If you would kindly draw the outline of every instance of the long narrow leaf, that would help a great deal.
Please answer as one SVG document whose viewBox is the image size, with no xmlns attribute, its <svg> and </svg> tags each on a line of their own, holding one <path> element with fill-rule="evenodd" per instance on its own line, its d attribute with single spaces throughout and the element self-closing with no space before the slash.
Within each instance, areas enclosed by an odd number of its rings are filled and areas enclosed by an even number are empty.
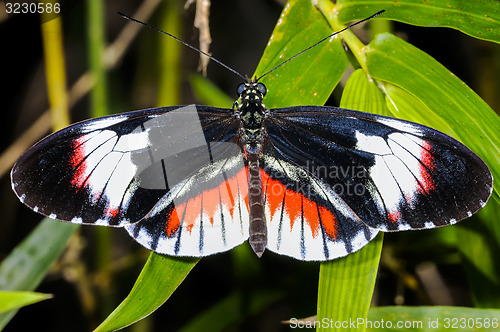
<svg viewBox="0 0 500 332">
<path fill-rule="evenodd" d="M 340 0 L 336 2 L 340 8 L 339 21 L 346 22 L 364 18 L 383 9 L 386 10 L 382 18 L 420 26 L 435 27 L 448 27 L 456 29 L 476 38 L 487 40 L 500 43 L 500 36 L 498 29 L 500 22 L 500 2 L 488 0 L 461 1 L 433 0 L 424 1 L 418 0 L 380 1 L 378 0 Z"/>
<path fill-rule="evenodd" d="M 16 309 L 48 299 L 52 298 L 52 294 L 47 294 L 34 292 L 16 291 L 6 292 L 8 291 L 0 291 L 0 312 L 4 312 L 9 311 Z"/>
<path fill-rule="evenodd" d="M 165 302 L 185 278 L 198 261 L 198 259 L 193 259 L 173 258 L 161 255 L 151 252 L 151 253 L 143 269 L 127 298 L 107 317 L 105 321 L 96 328 L 94 332 L 117 330 L 128 326 L 150 314 Z"/>
<path fill-rule="evenodd" d="M 341 259 L 326 262 L 321 264 L 318 297 L 317 320 L 321 322 L 325 321 L 340 322 L 340 326 L 330 325 L 320 325 L 317 331 L 330 331 L 334 330 L 341 331 L 364 331 L 364 326 L 354 327 L 348 323 L 354 318 L 365 318 L 367 317 L 375 283 L 383 240 L 383 234 L 379 233 L 372 242 L 360 250 Z"/>
</svg>

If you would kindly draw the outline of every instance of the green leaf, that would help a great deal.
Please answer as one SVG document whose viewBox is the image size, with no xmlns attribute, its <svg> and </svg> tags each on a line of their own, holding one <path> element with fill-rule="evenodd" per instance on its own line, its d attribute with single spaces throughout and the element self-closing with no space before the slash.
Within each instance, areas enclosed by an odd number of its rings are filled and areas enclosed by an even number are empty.
<svg viewBox="0 0 500 332">
<path fill-rule="evenodd" d="M 345 108 L 358 110 L 359 111 L 389 116 L 390 113 L 385 103 L 384 97 L 379 89 L 373 80 L 369 79 L 365 72 L 361 69 L 357 69 L 349 78 L 344 89 L 341 100 L 340 107 Z"/>
<path fill-rule="evenodd" d="M 370 243 L 360 250 L 343 258 L 322 263 L 320 269 L 320 277 L 318 293 L 318 297 L 317 320 L 321 322 L 325 320 L 337 322 L 349 321 L 354 318 L 366 318 L 371 301 L 373 291 L 379 263 L 383 240 L 383 233 L 379 233 Z M 351 331 L 365 331 L 362 327 L 358 328 L 356 327 L 344 326 L 340 328 L 333 329 L 322 326 L 317 331 L 327 330 L 330 331 L 334 330 Z"/>
<path fill-rule="evenodd" d="M 304 105 L 320 105 L 324 104 L 339 81 L 347 67 L 347 59 L 339 37 L 323 43 L 292 60 L 263 78 L 262 81 L 269 91 L 264 102 L 268 108 Z M 309 2 L 294 0 L 288 2 L 274 30 L 256 71 L 256 76 L 262 75 L 284 61 L 332 33 L 331 28 L 318 10 Z"/>
<path fill-rule="evenodd" d="M 391 34 L 385 33 L 377 36 L 369 45 L 366 52 L 367 66 L 370 75 L 378 81 L 391 83 L 406 91 L 422 102 L 426 107 L 432 111 L 429 115 L 424 115 L 426 119 L 438 115 L 448 126 L 443 128 L 437 126 L 438 130 L 452 130 L 455 137 L 474 151 L 487 163 L 495 178 L 500 178 L 500 119 L 494 112 L 477 94 L 458 78 L 430 56 Z M 496 192 L 500 194 L 500 182 L 495 180 L 494 187 Z M 426 120 L 423 124 L 430 125 Z"/>
<path fill-rule="evenodd" d="M 8 255 L 0 265 L 0 289 L 5 290 L 18 290 L 29 291 L 33 290 L 38 286 L 49 270 L 54 261 L 59 257 L 65 248 L 68 241 L 72 235 L 79 227 L 79 225 L 59 222 L 46 218 Z M 17 311 L 14 310 L 0 314 L 0 330 L 7 324 Z"/>
<path fill-rule="evenodd" d="M 149 315 L 165 302 L 175 290 L 182 282 L 193 267 L 200 260 L 196 258 L 174 258 L 161 255 L 151 252 L 149 258 L 126 299 L 108 316 L 104 322 L 95 329 L 95 332 L 100 331 L 107 331 L 120 329 L 130 325 L 139 320 Z"/>
<path fill-rule="evenodd" d="M 397 307 L 379 307 L 371 308 L 368 316 L 368 320 L 364 322 L 359 321 L 360 325 L 367 326 L 366 331 L 430 331 L 434 332 L 441 331 L 451 331 L 453 330 L 462 332 L 473 331 L 498 331 L 500 316 L 500 310 L 492 309 L 483 309 L 460 307 L 435 306 L 431 307 L 424 306 L 414 307 L 399 306 Z M 398 322 L 402 327 L 397 327 Z"/>
<path fill-rule="evenodd" d="M 390 83 L 382 82 L 379 86 L 382 88 L 385 94 L 387 107 L 388 107 L 392 116 L 404 119 L 418 123 L 424 123 L 433 128 L 440 128 L 440 131 L 454 137 L 455 134 L 448 124 L 440 117 L 429 109 L 425 104 L 408 92 Z"/>
<path fill-rule="evenodd" d="M 414 25 L 430 27 L 449 27 L 460 31 L 476 38 L 487 40 L 500 43 L 500 36 L 498 28 L 500 25 L 500 1 L 483 0 L 465 1 L 433 0 L 422 1 L 418 0 L 381 1 L 376 0 L 340 0 L 336 2 L 339 9 L 339 21 L 346 22 L 365 18 L 385 8 L 386 12 L 379 18 L 397 21 Z"/>
<path fill-rule="evenodd" d="M 4 312 L 16 309 L 48 299 L 52 298 L 52 294 L 47 294 L 34 292 L 12 291 L 0 291 L 0 312 Z"/>
<path fill-rule="evenodd" d="M 179 104 L 181 100 L 182 72 L 181 68 L 182 54 L 184 50 L 184 46 L 176 40 L 172 38 L 167 38 L 162 34 L 155 34 L 156 39 L 160 56 L 156 57 L 157 63 L 158 83 L 158 88 L 157 105 L 160 107 L 166 105 L 175 105 Z M 183 28 L 182 5 L 180 1 L 165 1 L 157 10 L 159 29 L 166 31 L 176 36 L 180 36 Z"/>
</svg>

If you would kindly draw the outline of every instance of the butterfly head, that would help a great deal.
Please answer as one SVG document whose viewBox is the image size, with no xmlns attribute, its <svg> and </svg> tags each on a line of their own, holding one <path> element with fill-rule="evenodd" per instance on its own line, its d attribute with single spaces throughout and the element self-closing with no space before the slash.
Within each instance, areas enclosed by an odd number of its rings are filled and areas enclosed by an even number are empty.
<svg viewBox="0 0 500 332">
<path fill-rule="evenodd" d="M 267 94 L 267 89 L 264 84 L 259 82 L 250 81 L 248 82 L 242 83 L 238 86 L 237 91 L 238 95 L 241 100 L 243 104 L 250 103 L 262 103 L 263 97 Z"/>
</svg>

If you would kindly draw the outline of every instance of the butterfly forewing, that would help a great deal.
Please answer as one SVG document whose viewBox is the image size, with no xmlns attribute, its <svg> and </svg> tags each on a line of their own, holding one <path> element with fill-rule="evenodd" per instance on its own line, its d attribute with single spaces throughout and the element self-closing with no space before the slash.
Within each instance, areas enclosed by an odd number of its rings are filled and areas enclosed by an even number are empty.
<svg viewBox="0 0 500 332">
<path fill-rule="evenodd" d="M 14 166 L 11 177 L 14 191 L 26 205 L 47 216 L 70 222 L 121 226 L 138 221 L 145 216 L 170 189 L 211 162 L 211 148 L 225 142 L 229 144 L 236 137 L 234 125 L 226 110 L 204 107 L 187 106 L 152 109 L 92 120 L 73 125 L 41 141 L 25 153 Z"/>
</svg>

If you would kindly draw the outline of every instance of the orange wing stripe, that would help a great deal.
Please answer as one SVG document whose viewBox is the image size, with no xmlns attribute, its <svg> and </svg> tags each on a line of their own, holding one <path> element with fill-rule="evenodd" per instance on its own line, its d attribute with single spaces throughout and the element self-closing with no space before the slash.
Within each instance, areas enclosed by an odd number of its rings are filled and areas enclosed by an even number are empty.
<svg viewBox="0 0 500 332">
<path fill-rule="evenodd" d="M 218 186 L 212 189 L 206 190 L 201 194 L 191 198 L 187 202 L 178 204 L 168 216 L 165 228 L 166 235 L 170 237 L 176 233 L 181 225 L 181 220 L 186 230 L 191 233 L 194 226 L 200 219 L 203 207 L 203 214 L 210 222 L 213 226 L 217 214 L 223 206 L 228 210 L 233 218 L 234 210 L 239 199 L 238 192 L 244 199 L 248 208 L 248 195 L 247 172 L 246 167 L 233 177 L 224 181 Z"/>
<path fill-rule="evenodd" d="M 171 212 L 168 218 L 168 223 L 167 221 L 165 231 L 168 237 L 172 237 L 179 228 L 180 224 L 180 220 L 179 215 L 181 215 L 185 212 L 186 204 L 182 204 L 174 208 Z"/>
<path fill-rule="evenodd" d="M 323 226 L 327 233 L 331 238 L 335 238 L 337 233 L 337 223 L 335 217 L 329 210 L 324 207 L 316 205 L 318 204 L 303 195 L 287 188 L 280 182 L 270 177 L 265 171 L 261 169 L 261 175 L 263 186 L 263 190 L 266 194 L 266 204 L 269 209 L 272 217 L 274 216 L 277 210 L 284 205 L 284 209 L 287 213 L 290 219 L 290 230 L 293 229 L 294 225 L 298 218 L 303 216 L 305 221 L 310 227 L 313 237 L 316 238 L 320 231 L 320 219 L 318 213 L 318 208 Z"/>
<path fill-rule="evenodd" d="M 319 206 L 319 212 L 321 217 L 321 221 L 324 229 L 326 233 L 330 238 L 335 240 L 337 237 L 337 221 L 332 213 L 327 209 L 325 207 Z"/>
<path fill-rule="evenodd" d="M 209 220 L 212 225 L 214 224 L 214 220 L 215 214 L 219 211 L 220 205 L 220 201 L 219 190 L 222 185 L 221 186 L 213 189 L 209 190 L 203 192 L 203 211 L 209 218 Z"/>
<path fill-rule="evenodd" d="M 318 208 L 316 203 L 304 197 L 303 198 L 303 209 L 304 219 L 311 229 L 312 235 L 314 239 L 318 236 L 320 228 L 319 223 Z"/>
</svg>

